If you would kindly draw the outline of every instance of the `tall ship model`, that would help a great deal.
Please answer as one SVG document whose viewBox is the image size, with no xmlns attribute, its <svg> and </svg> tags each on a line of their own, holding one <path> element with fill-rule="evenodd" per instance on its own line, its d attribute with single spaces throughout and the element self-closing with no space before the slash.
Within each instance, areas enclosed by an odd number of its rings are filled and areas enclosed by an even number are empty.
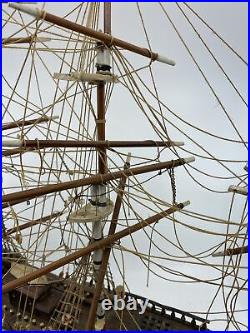
<svg viewBox="0 0 250 333">
<path fill-rule="evenodd" d="M 109 2 L 29 3 L 2 3 L 2 101 L 2 168 L 3 184 L 2 207 L 2 330 L 20 331 L 151 330 L 247 330 L 247 324 L 247 157 L 247 60 L 208 21 L 199 11 L 204 5 L 210 15 L 215 8 L 223 9 L 224 4 L 165 3 L 113 3 Z M 239 33 L 242 7 L 236 7 L 231 28 L 235 31 L 239 45 L 245 46 L 247 40 Z M 218 20 L 226 20 L 226 11 Z"/>
</svg>

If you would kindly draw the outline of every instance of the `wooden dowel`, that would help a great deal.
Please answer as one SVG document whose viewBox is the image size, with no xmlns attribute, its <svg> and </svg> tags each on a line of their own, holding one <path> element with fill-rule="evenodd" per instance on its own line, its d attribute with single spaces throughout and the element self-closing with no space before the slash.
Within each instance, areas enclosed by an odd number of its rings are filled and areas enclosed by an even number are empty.
<svg viewBox="0 0 250 333">
<path fill-rule="evenodd" d="M 97 137 L 98 141 L 105 141 L 105 86 L 104 82 L 100 82 L 97 86 L 97 116 L 96 123 L 97 133 Z M 106 150 L 103 146 L 99 151 L 98 158 L 98 165 L 99 173 L 103 174 L 107 172 L 107 159 Z"/>
<path fill-rule="evenodd" d="M 103 3 L 104 7 L 104 33 L 110 34 L 111 36 L 111 2 L 105 2 Z"/>
<path fill-rule="evenodd" d="M 32 199 L 47 194 L 79 187 L 98 184 L 102 184 L 112 180 L 119 179 L 122 175 L 131 176 L 164 169 L 169 169 L 183 165 L 194 161 L 194 157 L 189 158 L 183 158 L 175 160 L 147 165 L 148 166 L 137 167 L 125 170 L 102 174 L 98 174 L 94 176 L 83 178 L 78 180 L 63 182 L 56 184 L 47 185 L 42 187 L 7 194 L 2 196 L 2 202 L 5 203 L 13 204 L 14 201 L 18 201 L 20 202 Z"/>
<path fill-rule="evenodd" d="M 59 118 L 57 116 L 53 117 L 48 117 L 44 116 L 39 118 L 28 120 L 21 120 L 10 122 L 11 123 L 2 124 L 2 130 L 7 130 L 15 128 L 22 127 L 30 125 L 37 124 L 50 121 L 51 120 Z"/>
<path fill-rule="evenodd" d="M 215 257 L 229 256 L 241 254 L 248 253 L 248 246 L 245 246 L 236 248 L 228 249 L 226 251 L 222 252 L 218 252 L 213 254 L 212 256 Z"/>
<path fill-rule="evenodd" d="M 181 209 L 185 206 L 189 204 L 189 202 L 184 202 L 171 207 L 170 208 L 140 222 L 99 241 L 95 241 L 88 246 L 84 248 L 51 263 L 39 269 L 24 276 L 7 283 L 3 285 L 2 290 L 3 294 L 9 291 L 22 286 L 35 279 L 42 276 L 47 274 L 79 258 L 87 255 L 95 250 L 101 249 L 110 246 L 114 243 L 120 239 L 137 231 L 151 224 L 156 222 L 165 217 Z"/>
<path fill-rule="evenodd" d="M 119 148 L 132 147 L 136 148 L 147 147 L 164 147 L 181 146 L 185 143 L 176 141 L 156 141 L 152 140 L 136 141 L 111 141 L 105 140 L 105 129 L 101 128 L 100 124 L 98 125 L 100 133 L 99 133 L 101 139 L 96 141 L 67 140 L 20 140 L 16 139 L 10 140 L 3 140 L 2 145 L 4 147 L 9 147 L 38 148 L 36 149 L 43 148 L 55 148 L 59 147 L 68 148 L 80 148 L 78 147 L 87 148 Z"/>
<path fill-rule="evenodd" d="M 152 61 L 156 60 L 173 66 L 175 63 L 174 61 L 149 50 L 150 49 L 140 47 L 122 40 L 114 37 L 106 33 L 103 33 L 70 21 L 66 19 L 60 17 L 49 13 L 43 10 L 29 6 L 16 3 L 10 3 L 9 6 L 20 11 L 28 14 L 36 18 L 65 28 L 70 30 L 100 41 L 104 43 L 107 47 L 116 46 L 151 59 Z"/>
<path fill-rule="evenodd" d="M 17 37 L 3 38 L 2 41 L 2 45 L 17 44 L 29 44 L 33 42 L 47 42 L 51 40 L 51 38 L 43 37 L 37 37 L 33 35 L 34 36 L 21 37 Z"/>
<path fill-rule="evenodd" d="M 47 216 L 40 218 L 36 220 L 30 221 L 21 225 L 17 227 L 12 227 L 14 228 L 9 229 L 6 231 L 6 235 L 8 236 L 16 232 L 18 232 L 26 229 L 36 225 L 39 224 L 49 221 L 54 218 L 62 215 L 63 214 L 59 212 L 55 212 Z"/>
</svg>

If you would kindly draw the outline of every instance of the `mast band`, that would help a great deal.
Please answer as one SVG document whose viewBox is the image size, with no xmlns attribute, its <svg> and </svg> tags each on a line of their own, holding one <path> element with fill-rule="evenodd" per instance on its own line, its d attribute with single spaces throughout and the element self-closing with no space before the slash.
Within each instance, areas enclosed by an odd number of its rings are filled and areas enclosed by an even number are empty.
<svg viewBox="0 0 250 333">
<path fill-rule="evenodd" d="M 91 204 L 91 205 L 99 207 L 106 207 L 107 205 L 107 203 L 106 202 L 100 203 L 102 202 L 97 202 L 91 199 L 89 199 L 89 201 Z"/>
</svg>

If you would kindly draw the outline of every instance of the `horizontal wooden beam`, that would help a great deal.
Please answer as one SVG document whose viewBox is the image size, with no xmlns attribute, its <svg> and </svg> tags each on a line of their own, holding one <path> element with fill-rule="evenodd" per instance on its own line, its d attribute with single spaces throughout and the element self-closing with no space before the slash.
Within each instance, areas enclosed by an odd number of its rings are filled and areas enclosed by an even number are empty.
<svg viewBox="0 0 250 333">
<path fill-rule="evenodd" d="M 146 166 L 131 168 L 124 170 L 102 174 L 97 174 L 97 175 L 84 178 L 78 180 L 63 182 L 57 184 L 53 184 L 28 190 L 12 193 L 7 194 L 2 196 L 2 200 L 3 204 L 12 205 L 16 201 L 20 202 L 32 199 L 47 194 L 70 189 L 85 186 L 105 183 L 109 181 L 117 179 L 124 175 L 127 176 L 132 176 L 149 172 L 158 171 L 158 170 L 174 168 L 192 162 L 196 159 L 192 156 L 192 157 L 185 158 L 152 164 Z"/>
<path fill-rule="evenodd" d="M 157 61 L 162 62 L 166 64 L 174 66 L 175 62 L 174 61 L 149 50 L 150 49 L 140 47 L 117 38 L 110 35 L 106 33 L 103 33 L 70 21 L 55 15 L 49 13 L 36 7 L 25 5 L 18 3 L 10 3 L 9 5 L 10 7 L 30 15 L 38 19 L 42 19 L 42 20 L 70 30 L 84 35 L 93 38 L 102 42 L 108 47 L 115 46 L 120 47 L 124 49 L 151 59 L 153 61 Z"/>
<path fill-rule="evenodd" d="M 50 117 L 44 116 L 39 118 L 27 120 L 19 120 L 7 123 L 2 124 L 2 129 L 3 131 L 6 130 L 32 125 L 41 123 L 51 121 L 49 120 L 54 120 L 59 118 L 58 116 Z M 20 140 L 15 140 L 18 141 Z"/>
<path fill-rule="evenodd" d="M 102 141 L 90 141 L 68 140 L 23 140 L 14 139 L 10 140 L 2 140 L 2 147 L 11 147 L 38 148 L 36 149 L 43 148 L 56 148 L 63 147 L 67 148 L 71 147 L 94 148 L 112 148 L 133 147 L 137 148 L 144 147 L 162 147 L 181 146 L 185 144 L 183 142 L 171 141 L 156 141 L 152 140 L 138 141 L 107 141 L 109 140 Z"/>
<path fill-rule="evenodd" d="M 228 249 L 226 251 L 218 252 L 211 255 L 214 257 L 229 256 L 242 254 L 247 253 L 248 253 L 248 246 L 242 246 L 244 247 L 240 247 Z"/>
<path fill-rule="evenodd" d="M 12 290 L 16 288 L 20 287 L 37 278 L 47 274 L 79 258 L 87 255 L 96 250 L 105 248 L 110 246 L 119 240 L 137 231 L 150 225 L 175 212 L 180 210 L 189 204 L 188 200 L 187 202 L 181 203 L 171 207 L 170 208 L 142 221 L 134 225 L 127 228 L 99 241 L 95 241 L 86 247 L 75 252 L 71 254 L 57 260 L 43 267 L 20 278 L 14 280 L 3 285 L 2 290 L 3 294 Z"/>
<path fill-rule="evenodd" d="M 37 37 L 34 35 L 30 36 L 22 37 L 14 37 L 6 38 L 2 38 L 2 45 L 19 44 L 29 44 L 33 42 L 46 42 L 51 41 L 51 38 L 43 37 Z"/>
<path fill-rule="evenodd" d="M 21 225 L 17 226 L 19 227 L 14 227 L 6 230 L 6 236 L 8 236 L 14 233 L 19 232 L 26 229 L 34 226 L 40 224 L 44 223 L 51 220 L 52 219 L 60 216 L 64 213 L 56 212 L 46 216 L 42 217 L 36 220 L 30 221 Z"/>
</svg>

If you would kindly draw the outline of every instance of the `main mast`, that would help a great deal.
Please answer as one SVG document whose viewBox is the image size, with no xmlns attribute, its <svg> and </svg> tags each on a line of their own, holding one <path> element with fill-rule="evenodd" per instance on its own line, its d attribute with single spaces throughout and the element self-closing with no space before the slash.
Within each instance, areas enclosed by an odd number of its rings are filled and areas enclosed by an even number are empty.
<svg viewBox="0 0 250 333">
<path fill-rule="evenodd" d="M 92 185 L 91 189 L 92 191 L 91 204 L 97 205 L 97 211 L 99 206 L 100 219 L 92 223 L 92 237 L 94 242 L 103 239 L 104 215 L 107 205 L 111 205 L 111 202 L 108 203 L 107 192 L 107 184 L 102 183 L 97 185 Z M 105 113 L 106 113 L 105 106 L 105 81 L 99 81 L 97 84 L 97 115 L 96 119 L 97 139 L 99 141 L 105 141 L 106 124 Z M 105 312 L 102 306 L 103 295 L 99 295 L 98 299 L 94 308 L 91 306 L 89 318 L 92 318 L 90 329 L 103 330 L 105 323 Z M 104 74 L 110 74 L 110 50 L 100 42 L 97 42 L 97 59 L 96 63 L 97 73 Z M 98 277 L 103 258 L 103 249 L 99 249 L 94 251 L 92 256 L 93 260 L 93 280 L 95 281 L 95 285 L 98 285 Z M 103 18 L 104 22 L 104 33 L 111 34 L 111 2 L 104 2 Z M 105 174 L 107 171 L 107 153 L 105 147 L 97 150 L 98 152 L 98 168 L 99 174 Z M 111 210 L 109 210 L 110 214 Z"/>
<path fill-rule="evenodd" d="M 105 141 L 105 134 L 106 130 L 105 121 L 106 123 L 105 116 L 105 83 L 103 80 L 102 82 L 98 82 L 97 87 L 97 118 L 96 122 L 97 134 L 97 141 Z M 110 53 L 109 49 L 105 46 L 98 42 L 97 45 L 97 61 L 96 65 L 97 69 L 97 73 L 105 73 L 110 74 L 110 68 L 111 70 L 110 61 Z M 111 34 L 111 2 L 104 2 L 104 33 Z M 98 161 L 98 169 L 100 174 L 106 173 L 107 169 L 107 161 L 106 150 L 107 149 L 103 148 L 99 150 Z"/>
</svg>

